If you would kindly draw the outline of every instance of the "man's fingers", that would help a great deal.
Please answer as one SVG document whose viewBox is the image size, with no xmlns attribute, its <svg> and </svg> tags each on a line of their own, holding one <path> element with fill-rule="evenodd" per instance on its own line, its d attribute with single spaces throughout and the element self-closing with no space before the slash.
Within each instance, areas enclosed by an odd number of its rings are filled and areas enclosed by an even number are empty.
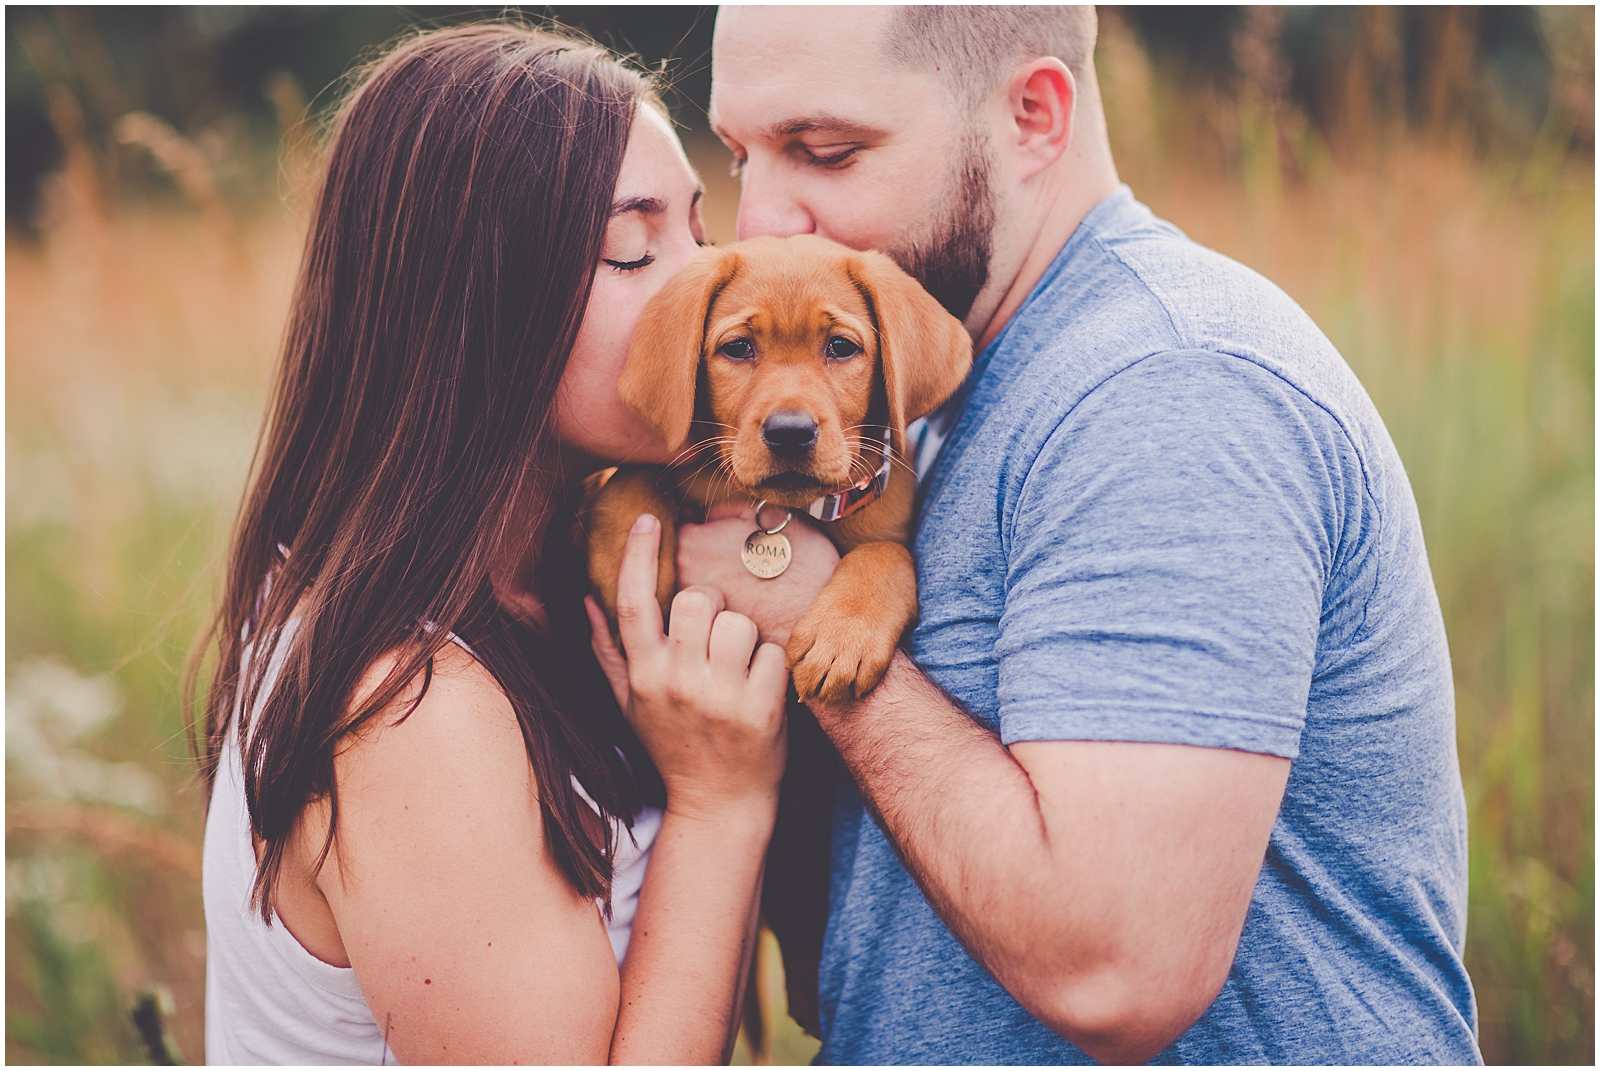
<svg viewBox="0 0 1600 1071">
<path fill-rule="evenodd" d="M 625 650 L 631 657 L 660 645 L 663 641 L 662 621 L 655 593 L 658 574 L 658 556 L 661 533 L 660 521 L 653 514 L 642 514 L 633 525 L 624 548 L 619 573 L 617 596 L 618 632 Z"/>
<path fill-rule="evenodd" d="M 706 652 L 713 621 L 724 608 L 723 595 L 717 588 L 701 585 L 683 588 L 674 598 L 668 630 L 672 639 L 689 646 L 697 652 Z"/>
<path fill-rule="evenodd" d="M 755 648 L 759 637 L 755 623 L 744 615 L 729 611 L 723 611 L 717 615 L 712 624 L 709 642 L 709 659 L 714 673 L 738 679 L 743 678 L 750 664 L 752 652 Z"/>
<path fill-rule="evenodd" d="M 787 684 L 788 670 L 784 650 L 776 644 L 768 642 L 760 644 L 750 664 L 749 679 L 752 685 L 764 691 L 782 692 Z"/>
</svg>

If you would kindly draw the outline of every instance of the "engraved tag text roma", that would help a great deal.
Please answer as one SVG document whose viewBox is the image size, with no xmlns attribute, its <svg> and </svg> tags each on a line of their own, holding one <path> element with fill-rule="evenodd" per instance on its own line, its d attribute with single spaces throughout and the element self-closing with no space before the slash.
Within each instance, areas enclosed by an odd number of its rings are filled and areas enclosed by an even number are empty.
<svg viewBox="0 0 1600 1071">
<path fill-rule="evenodd" d="M 780 533 L 768 533 L 758 528 L 747 537 L 742 550 L 742 560 L 748 571 L 759 578 L 769 579 L 777 577 L 787 569 L 791 560 L 791 545 L 786 536 Z"/>
</svg>

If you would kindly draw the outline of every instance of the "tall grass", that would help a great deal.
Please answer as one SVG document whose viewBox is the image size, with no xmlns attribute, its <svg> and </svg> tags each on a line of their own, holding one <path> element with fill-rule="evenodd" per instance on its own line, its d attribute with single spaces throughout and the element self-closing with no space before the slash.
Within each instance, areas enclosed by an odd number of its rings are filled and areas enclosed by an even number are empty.
<svg viewBox="0 0 1600 1071">
<path fill-rule="evenodd" d="M 7 573 L 7 1060 L 23 1062 L 127 1062 L 144 1056 L 126 1015 L 136 992 L 165 985 L 176 1001 L 176 1041 L 190 1061 L 201 1059 L 205 929 L 198 887 L 201 802 L 194 791 L 175 697 L 180 663 L 207 604 L 211 568 L 247 466 L 298 243 L 295 224 L 282 213 L 221 234 L 194 212 L 167 207 L 105 214 L 68 173 L 51 182 L 39 242 L 7 237 L 6 569 Z"/>
<path fill-rule="evenodd" d="M 1099 57 L 1119 167 L 1137 195 L 1196 238 L 1264 272 L 1303 304 L 1351 362 L 1388 422 L 1416 491 L 1451 644 L 1472 846 L 1468 962 L 1478 992 L 1484 1050 L 1491 1062 L 1593 1062 L 1593 797 L 1593 167 L 1565 153 L 1571 126 L 1558 114 L 1527 152 L 1486 159 L 1453 134 L 1364 120 L 1324 135 L 1284 106 L 1267 75 L 1229 90 L 1201 90 L 1172 79 L 1109 17 Z M 225 203 L 194 169 L 217 164 L 177 136 L 141 120 L 117 128 L 179 177 L 186 202 L 113 197 L 63 98 L 52 106 L 69 151 L 47 190 L 39 236 L 7 235 L 6 409 L 7 737 L 6 1057 L 13 1062 L 128 1062 L 144 1057 L 127 1015 L 136 993 L 163 986 L 173 998 L 175 1039 L 190 1061 L 202 1057 L 204 934 L 197 879 L 200 818 L 175 703 L 178 665 L 208 603 L 216 556 L 242 489 L 304 225 L 289 183 L 287 200 Z M 720 148 L 698 139 L 690 147 L 712 184 L 708 212 L 714 238 L 731 239 L 733 197 Z M 803 1062 L 815 1048 L 785 1026 L 762 1059 Z M 773 974 L 761 986 L 776 1011 L 783 986 Z"/>
</svg>

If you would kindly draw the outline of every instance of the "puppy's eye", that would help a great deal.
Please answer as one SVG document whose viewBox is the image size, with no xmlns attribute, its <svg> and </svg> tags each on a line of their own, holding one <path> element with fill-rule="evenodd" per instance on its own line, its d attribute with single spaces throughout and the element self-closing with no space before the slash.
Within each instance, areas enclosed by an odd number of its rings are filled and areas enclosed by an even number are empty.
<svg viewBox="0 0 1600 1071">
<path fill-rule="evenodd" d="M 846 360 L 860 353 L 861 349 L 855 342 L 843 337 L 836 336 L 827 341 L 826 352 L 828 357 L 837 360 Z"/>
<path fill-rule="evenodd" d="M 730 359 L 739 361 L 748 360 L 755 356 L 754 345 L 747 339 L 739 338 L 725 343 L 719 348 L 718 353 Z"/>
</svg>

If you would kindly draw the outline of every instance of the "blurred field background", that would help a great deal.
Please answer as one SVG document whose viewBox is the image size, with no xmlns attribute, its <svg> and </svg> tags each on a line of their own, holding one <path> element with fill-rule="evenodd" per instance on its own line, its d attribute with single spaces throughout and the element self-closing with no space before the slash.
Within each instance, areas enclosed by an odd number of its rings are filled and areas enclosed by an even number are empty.
<svg viewBox="0 0 1600 1071">
<path fill-rule="evenodd" d="M 193 789 L 177 704 L 179 666 L 207 608 L 218 555 L 242 489 L 299 252 L 320 134 L 343 72 L 405 27 L 501 13 L 432 8 L 6 8 L 6 1061 L 141 1063 L 150 1057 L 128 1015 L 141 994 L 167 1008 L 172 1042 L 190 1062 L 203 1058 L 204 931 L 198 880 L 202 803 Z M 1471 834 L 1471 904 L 1467 950 L 1489 1063 L 1594 1063 L 1594 8 L 1104 8 L 1098 60 L 1119 167 L 1137 195 L 1196 238 L 1264 272 L 1303 304 L 1350 361 L 1383 413 L 1413 480 L 1450 639 Z M 666 59 L 686 143 L 707 181 L 711 237 L 730 242 L 738 191 L 725 152 L 704 129 L 712 8 L 537 8 L 653 65 Z M 815 1049 L 781 1014 L 781 978 L 769 962 L 760 987 L 784 1026 L 740 1061 L 805 1062 Z"/>
</svg>

